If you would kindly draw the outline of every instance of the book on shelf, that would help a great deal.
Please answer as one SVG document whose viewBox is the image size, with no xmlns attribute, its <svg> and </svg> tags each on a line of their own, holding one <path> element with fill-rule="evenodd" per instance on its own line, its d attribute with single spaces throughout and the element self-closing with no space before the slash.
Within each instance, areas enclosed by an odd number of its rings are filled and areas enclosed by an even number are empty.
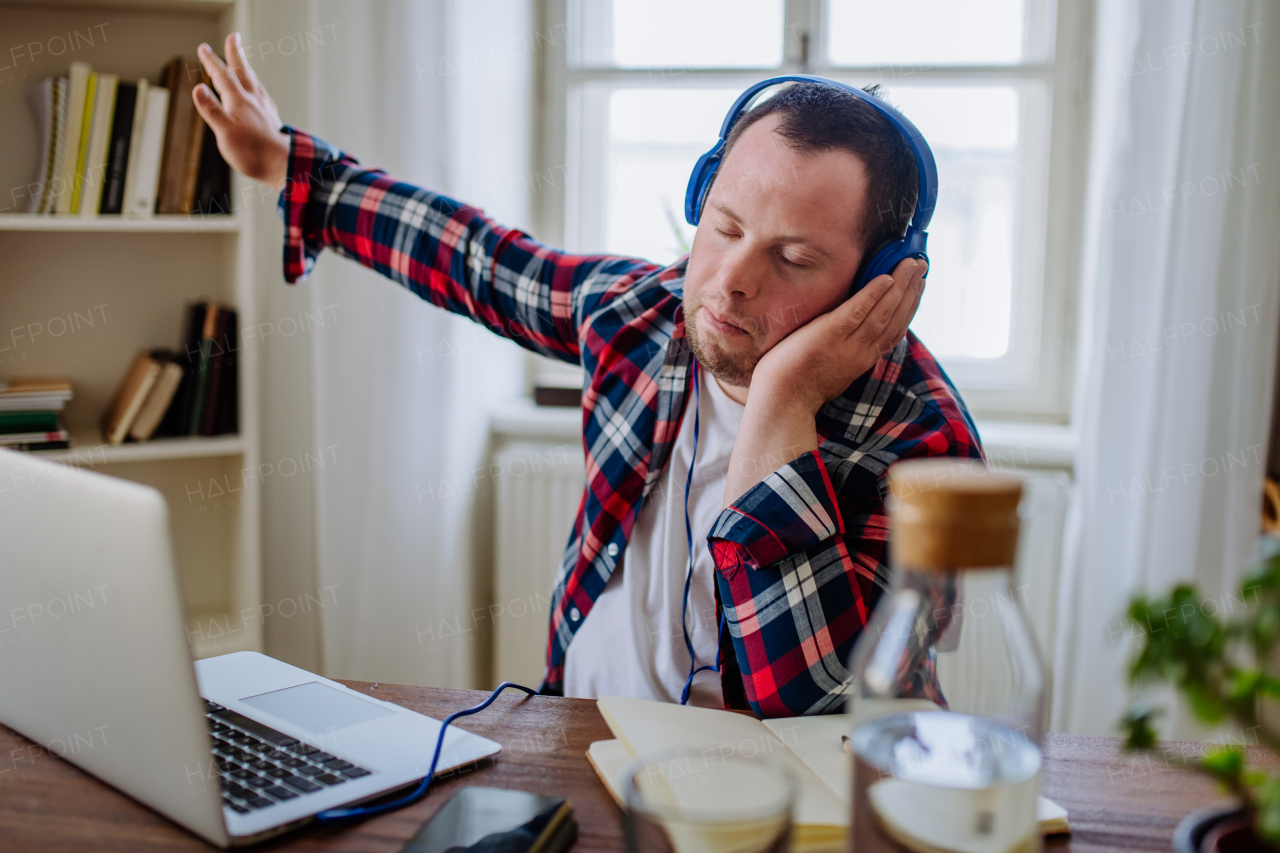
<svg viewBox="0 0 1280 853">
<path fill-rule="evenodd" d="M 157 434 L 169 436 L 189 434 L 189 421 L 195 390 L 195 375 L 206 308 L 205 303 L 199 302 L 188 305 L 185 331 L 183 339 L 183 348 L 179 355 L 178 361 L 183 371 L 183 375 L 173 403 L 158 429 Z"/>
<path fill-rule="evenodd" d="M 187 425 L 189 435 L 201 434 L 209 388 L 210 368 L 213 356 L 214 341 L 217 337 L 219 306 L 215 303 L 206 303 L 200 338 L 197 344 L 197 351 L 194 355 L 195 361 L 195 378 L 191 416 Z"/>
<path fill-rule="evenodd" d="M 5 434 L 35 432 L 48 432 L 60 429 L 57 419 L 57 412 L 50 410 L 19 410 L 15 411 L 0 411 L 0 434 Z"/>
<path fill-rule="evenodd" d="M 160 179 L 156 211 L 160 214 L 189 213 L 189 207 L 184 207 L 191 149 L 202 144 L 204 134 L 195 132 L 201 120 L 192 100 L 192 90 L 202 80 L 198 64 L 194 65 L 180 55 L 171 59 L 163 71 L 162 82 L 170 93 L 164 150 L 160 170 Z M 196 149 L 195 156 L 198 165 L 199 153 Z M 192 174 L 191 184 L 196 180 Z"/>
<path fill-rule="evenodd" d="M 99 76 L 90 70 L 86 82 L 84 100 L 81 106 L 81 117 L 70 189 L 71 199 L 68 214 L 78 214 L 84 193 L 87 165 L 94 111 L 96 107 Z"/>
<path fill-rule="evenodd" d="M 238 432 L 235 401 L 238 371 L 235 358 L 238 351 L 236 344 L 236 311 L 211 301 L 192 305 L 185 350 L 186 368 L 185 382 L 187 395 L 182 418 L 175 427 L 179 434 L 194 435 L 216 435 Z"/>
<path fill-rule="evenodd" d="M 91 67 L 85 62 L 72 62 L 69 69 L 65 129 L 62 139 L 62 151 L 59 181 L 49 188 L 55 192 L 54 213 L 61 214 L 70 214 L 75 180 L 86 96 Z"/>
<path fill-rule="evenodd" d="M 160 365 L 160 372 L 154 385 L 129 428 L 128 436 L 136 441 L 146 441 L 152 437 L 172 402 L 173 398 L 182 379 L 183 372 L 173 353 L 165 350 L 153 350 L 148 356 Z"/>
<path fill-rule="evenodd" d="M 101 428 L 103 437 L 109 445 L 119 445 L 123 443 L 133 422 L 160 374 L 162 366 L 146 352 L 140 352 L 135 357 L 111 405 L 106 411 Z"/>
<path fill-rule="evenodd" d="M 87 217 L 97 216 L 100 209 L 108 150 L 112 129 L 118 83 L 118 77 L 113 74 L 96 74 L 95 100 L 85 153 L 81 198 L 78 211 L 79 215 Z"/>
<path fill-rule="evenodd" d="M 3 449 L 18 451 L 38 451 L 67 449 L 71 447 L 70 439 L 61 441 L 48 441 L 3 445 Z"/>
<path fill-rule="evenodd" d="M 12 433 L 0 432 L 0 447 L 11 447 L 15 445 L 22 445 L 41 444 L 57 442 L 69 442 L 69 433 L 64 429 L 56 429 L 58 430 L 21 433 Z"/>
<path fill-rule="evenodd" d="M 238 356 L 240 351 L 236 343 L 239 339 L 238 334 L 238 316 L 236 310 L 225 310 L 226 322 L 226 333 L 215 341 L 215 358 L 222 358 L 221 384 L 217 393 L 212 434 L 233 434 L 239 432 L 238 413 Z"/>
<path fill-rule="evenodd" d="M 0 382 L 0 447 L 11 450 L 46 450 L 70 447 L 70 435 L 59 421 L 58 415 L 72 395 L 70 383 L 64 377 L 22 377 Z"/>
<path fill-rule="evenodd" d="M 122 212 L 126 170 L 133 136 L 135 108 L 139 85 L 120 81 L 118 85 L 107 153 L 101 204 L 98 210 L 104 214 L 118 214 Z"/>
<path fill-rule="evenodd" d="M 39 410 L 54 412 L 61 411 L 72 396 L 71 383 L 64 377 L 20 377 L 0 382 L 0 413 L 9 412 L 27 412 Z"/>
<path fill-rule="evenodd" d="M 40 133 L 39 148 L 41 158 L 33 184 L 34 190 L 30 196 L 27 212 L 33 214 L 52 213 L 55 197 L 50 189 L 56 177 L 60 178 L 66 115 L 67 77 L 45 79 L 28 88 L 27 99 Z"/>
<path fill-rule="evenodd" d="M 236 311 L 212 301 L 202 301 L 189 305 L 183 351 L 178 354 L 162 348 L 138 352 L 123 378 L 116 396 L 102 423 L 103 438 L 110 444 L 145 441 L 159 437 L 223 435 L 238 432 L 238 383 Z"/>
<path fill-rule="evenodd" d="M 221 401 L 221 389 L 225 365 L 227 358 L 227 349 L 218 343 L 228 339 L 228 323 L 231 313 L 227 308 L 218 311 L 214 334 L 209 343 L 209 350 L 205 397 L 208 402 L 202 409 L 199 430 L 200 434 L 207 435 L 216 434 L 218 407 L 217 403 Z"/>
<path fill-rule="evenodd" d="M 166 63 L 158 86 L 149 80 L 121 81 L 116 74 L 95 71 L 85 62 L 72 62 L 67 77 L 46 78 L 29 87 L 27 98 L 37 128 L 39 159 L 27 212 L 66 214 L 93 217 L 103 214 L 145 219 L 155 214 L 230 214 L 230 169 L 218 150 L 213 133 L 195 109 L 190 92 L 200 81 L 210 82 L 197 61 L 178 56 Z"/>
<path fill-rule="evenodd" d="M 203 129 L 204 137 L 195 192 L 195 199 L 190 213 L 209 214 L 231 214 L 231 176 L 229 164 L 225 161 L 217 147 L 216 138 L 211 127 L 206 124 Z"/>
<path fill-rule="evenodd" d="M 134 218 L 148 218 L 154 215 L 169 96 L 168 90 L 162 87 L 147 86 L 146 81 L 139 81 L 139 98 L 145 87 L 147 96 L 144 114 L 135 118 L 135 132 L 138 142 L 138 154 L 136 161 L 132 153 L 126 176 L 125 201 L 123 211 L 127 216 Z"/>
</svg>

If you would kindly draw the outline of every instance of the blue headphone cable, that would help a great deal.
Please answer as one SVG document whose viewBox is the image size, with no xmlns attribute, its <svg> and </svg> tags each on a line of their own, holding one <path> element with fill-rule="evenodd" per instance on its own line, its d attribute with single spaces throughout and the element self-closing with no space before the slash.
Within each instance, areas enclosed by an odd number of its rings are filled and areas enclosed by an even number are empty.
<svg viewBox="0 0 1280 853">
<path fill-rule="evenodd" d="M 698 673 L 704 671 L 719 672 L 720 654 L 718 650 L 716 665 L 696 666 L 696 658 L 687 626 L 687 612 L 694 562 L 693 538 L 688 506 L 693 473 L 695 467 L 700 429 L 700 375 L 699 364 L 694 360 L 695 413 L 693 433 L 694 444 L 686 479 L 684 498 L 685 525 L 688 550 L 688 558 L 682 605 L 681 624 L 684 642 L 690 658 L 690 671 L 682 691 L 680 701 L 681 706 L 687 704 L 693 681 Z M 717 637 L 724 628 L 724 616 L 721 611 Z"/>
<path fill-rule="evenodd" d="M 479 705 L 452 713 L 442 721 L 428 772 L 416 789 L 408 795 L 390 802 L 369 806 L 331 809 L 320 812 L 316 815 L 317 820 L 328 822 L 371 816 L 398 809 L 411 804 L 424 797 L 434 779 L 447 729 L 458 718 L 475 714 L 488 708 L 505 689 L 516 689 L 531 695 L 537 695 L 537 691 L 527 687 L 510 682 L 503 682 Z"/>
</svg>

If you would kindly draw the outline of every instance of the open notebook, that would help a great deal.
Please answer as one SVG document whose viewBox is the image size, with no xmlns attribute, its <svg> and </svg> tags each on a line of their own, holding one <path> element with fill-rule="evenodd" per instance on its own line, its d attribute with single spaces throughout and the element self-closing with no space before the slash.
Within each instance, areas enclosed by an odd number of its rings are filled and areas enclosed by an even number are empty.
<svg viewBox="0 0 1280 853">
<path fill-rule="evenodd" d="M 801 780 L 801 790 L 796 809 L 793 848 L 797 853 L 847 850 L 851 777 L 850 760 L 841 740 L 853 727 L 847 714 L 760 720 L 735 712 L 607 696 L 598 699 L 598 708 L 617 739 L 592 743 L 587 757 L 616 801 L 622 802 L 619 775 L 626 762 L 640 754 L 650 754 L 668 749 L 703 748 L 709 745 L 731 745 L 739 755 L 767 754 L 787 764 Z M 1066 810 L 1042 796 L 1037 803 L 1041 830 L 1047 834 L 1069 832 Z M 725 791 L 726 799 L 732 800 L 732 791 Z"/>
</svg>

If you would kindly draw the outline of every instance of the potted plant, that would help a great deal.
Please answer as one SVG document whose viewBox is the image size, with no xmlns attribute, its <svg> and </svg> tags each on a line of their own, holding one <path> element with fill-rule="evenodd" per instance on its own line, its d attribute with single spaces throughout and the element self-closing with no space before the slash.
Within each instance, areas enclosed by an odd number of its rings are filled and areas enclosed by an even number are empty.
<svg viewBox="0 0 1280 853">
<path fill-rule="evenodd" d="M 1182 695 L 1196 719 L 1210 726 L 1236 725 L 1249 742 L 1280 752 L 1280 704 L 1280 676 L 1276 653 L 1280 635 L 1280 549 L 1272 548 L 1273 553 L 1252 570 L 1236 596 L 1205 598 L 1190 584 L 1177 585 L 1166 597 L 1135 597 L 1126 612 L 1134 627 L 1136 647 L 1129 673 L 1129 685 L 1139 688 L 1171 683 Z M 1178 826 L 1174 846 L 1181 852 L 1280 850 L 1280 771 L 1269 772 L 1250 765 L 1241 745 L 1228 744 L 1211 747 L 1191 765 L 1215 777 L 1234 798 L 1230 806 L 1213 806 L 1190 815 Z M 1161 711 L 1139 697 L 1130 706 L 1121 722 L 1128 749 L 1151 749 L 1156 741 L 1153 720 Z"/>
</svg>

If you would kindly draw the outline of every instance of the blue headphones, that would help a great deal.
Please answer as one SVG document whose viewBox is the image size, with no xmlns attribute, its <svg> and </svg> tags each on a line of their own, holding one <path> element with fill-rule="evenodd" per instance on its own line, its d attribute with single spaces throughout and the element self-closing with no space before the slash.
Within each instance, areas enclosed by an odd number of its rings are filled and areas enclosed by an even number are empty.
<svg viewBox="0 0 1280 853">
<path fill-rule="evenodd" d="M 697 161 L 688 183 L 685 200 L 685 216 L 689 224 L 696 226 L 709 189 L 721 162 L 726 139 L 739 118 L 795 82 L 808 81 L 827 84 L 848 92 L 872 106 L 903 134 L 911 148 L 918 170 L 919 192 L 913 217 L 904 237 L 879 248 L 868 262 L 863 263 L 863 272 L 850 292 L 855 292 L 879 275 L 892 273 L 900 261 L 909 258 L 927 259 L 926 249 L 927 237 L 926 229 L 934 212 L 938 189 L 936 164 L 928 144 L 913 123 L 891 106 L 859 89 L 831 79 L 809 75 L 785 75 L 767 79 L 754 84 L 737 99 L 723 122 L 717 143 Z"/>
</svg>

